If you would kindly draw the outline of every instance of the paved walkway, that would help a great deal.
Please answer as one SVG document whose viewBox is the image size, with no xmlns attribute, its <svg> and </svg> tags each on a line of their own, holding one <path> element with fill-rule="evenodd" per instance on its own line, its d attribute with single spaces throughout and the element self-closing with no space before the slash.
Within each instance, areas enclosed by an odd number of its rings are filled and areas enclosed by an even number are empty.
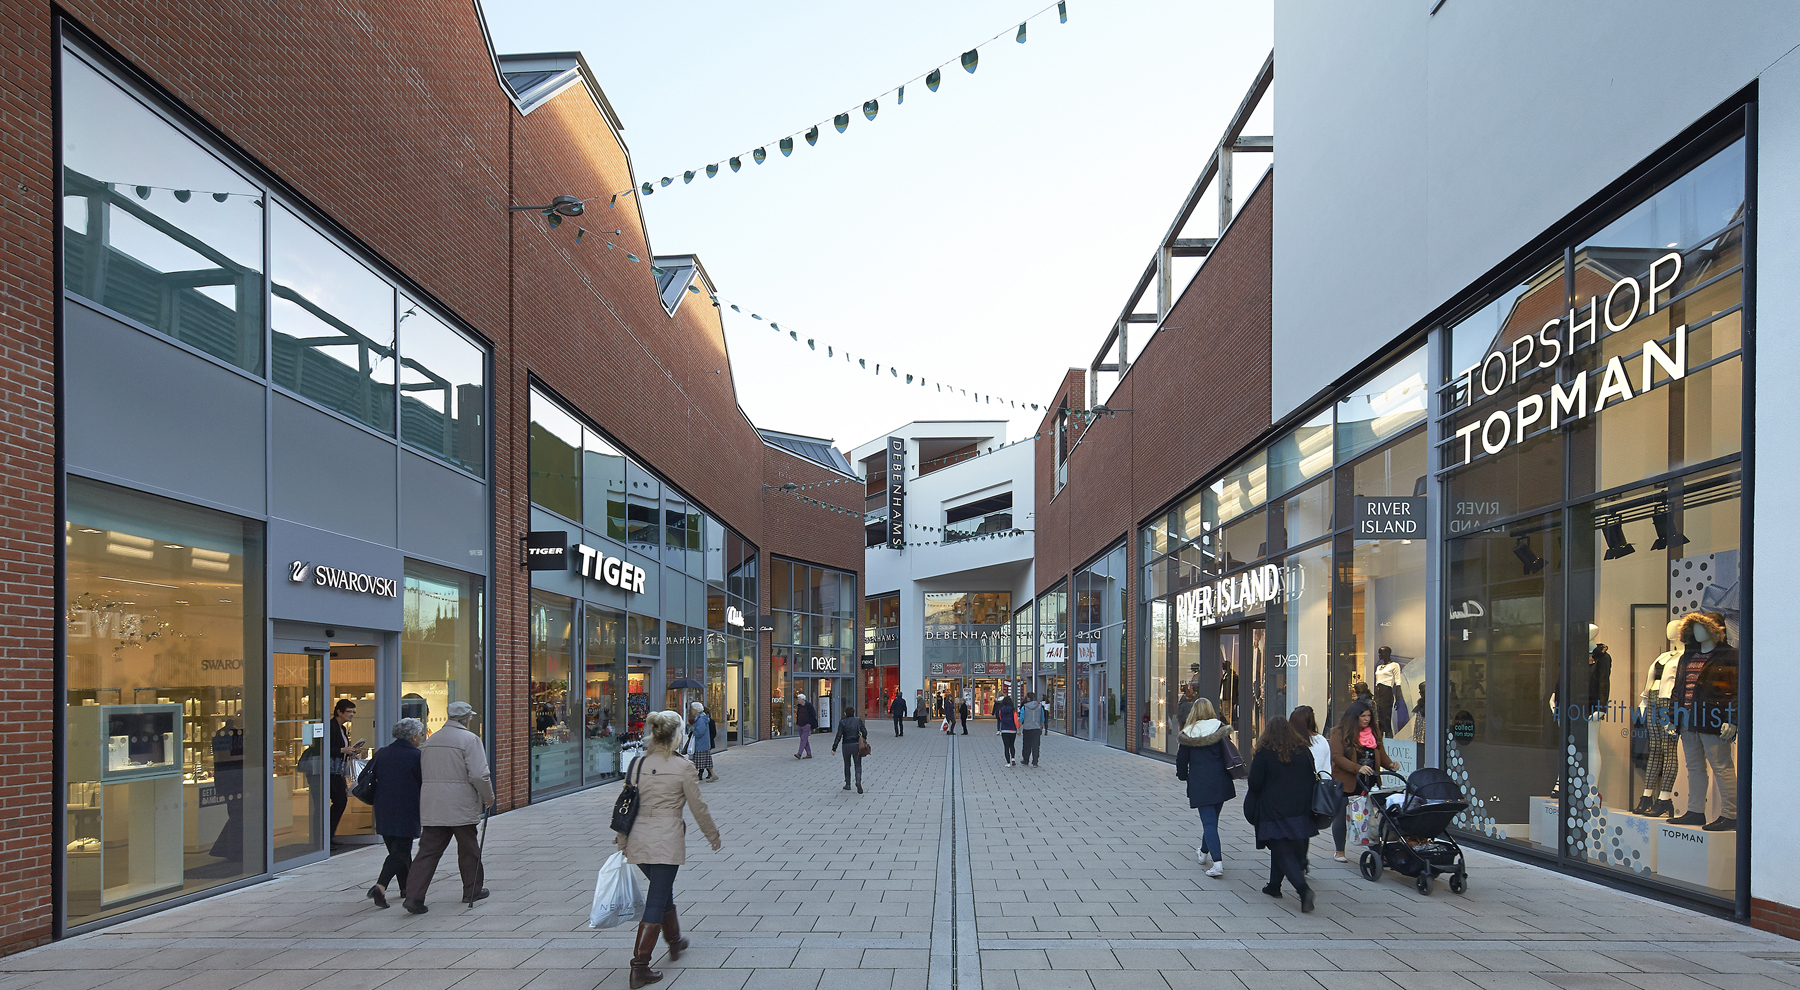
<svg viewBox="0 0 1800 990">
<path fill-rule="evenodd" d="M 1040 768 L 1003 768 L 991 721 L 952 741 L 930 728 L 894 740 L 887 722 L 875 723 L 863 794 L 841 791 L 841 764 L 819 740 L 814 761 L 794 761 L 791 740 L 760 743 L 717 758 L 721 781 L 703 786 L 726 847 L 709 853 L 695 830 L 676 896 L 693 947 L 658 986 L 686 990 L 1054 990 L 1058 988 L 1160 990 L 1760 990 L 1800 988 L 1800 944 L 1476 852 L 1470 855 L 1472 892 L 1459 898 L 1440 885 L 1429 899 L 1389 878 L 1373 885 L 1325 856 L 1314 861 L 1317 912 L 1301 916 L 1296 899 L 1261 895 L 1268 862 L 1233 809 L 1225 814 L 1226 877 L 1208 880 L 1196 868 L 1198 823 L 1168 765 L 1053 735 Z M 486 840 L 490 899 L 470 909 L 459 905 L 451 855 L 424 916 L 375 909 L 362 895 L 381 862 L 379 849 L 355 851 L 249 888 L 0 960 L 0 990 L 375 990 L 593 990 L 625 986 L 630 930 L 590 931 L 585 923 L 596 870 L 610 851 L 610 786 L 496 817 Z"/>
</svg>

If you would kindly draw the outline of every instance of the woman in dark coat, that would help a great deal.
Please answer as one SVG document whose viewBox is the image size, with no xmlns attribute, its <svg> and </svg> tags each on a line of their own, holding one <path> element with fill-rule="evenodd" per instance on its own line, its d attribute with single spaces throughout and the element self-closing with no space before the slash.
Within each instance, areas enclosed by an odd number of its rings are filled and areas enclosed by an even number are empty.
<svg viewBox="0 0 1800 990">
<path fill-rule="evenodd" d="M 366 894 L 380 908 L 388 908 L 384 890 L 391 879 L 398 881 L 400 890 L 405 890 L 412 859 L 412 842 L 421 835 L 420 797 L 422 784 L 420 744 L 425 734 L 424 724 L 414 717 L 398 720 L 392 730 L 393 742 L 373 756 L 376 782 L 373 810 L 376 832 L 382 836 L 387 852 L 377 881 Z"/>
<path fill-rule="evenodd" d="M 1306 880 L 1303 868 L 1305 841 L 1318 832 L 1311 815 L 1313 793 L 1316 780 L 1314 762 L 1307 744 L 1285 718 L 1270 718 L 1259 740 L 1249 770 L 1247 807 L 1256 829 L 1256 846 L 1271 851 L 1270 883 L 1262 891 L 1273 897 L 1282 897 L 1281 882 L 1284 876 L 1300 896 L 1302 913 L 1314 910 L 1314 894 Z"/>
<path fill-rule="evenodd" d="M 1190 807 L 1197 809 L 1203 826 L 1203 840 L 1200 849 L 1200 865 L 1211 878 L 1223 876 L 1222 851 L 1218 829 L 1219 816 L 1223 803 L 1236 797 L 1235 785 L 1226 765 L 1225 744 L 1233 728 L 1219 719 L 1211 700 L 1197 697 L 1191 704 L 1187 722 L 1180 732 L 1176 771 L 1178 779 L 1186 781 Z"/>
</svg>

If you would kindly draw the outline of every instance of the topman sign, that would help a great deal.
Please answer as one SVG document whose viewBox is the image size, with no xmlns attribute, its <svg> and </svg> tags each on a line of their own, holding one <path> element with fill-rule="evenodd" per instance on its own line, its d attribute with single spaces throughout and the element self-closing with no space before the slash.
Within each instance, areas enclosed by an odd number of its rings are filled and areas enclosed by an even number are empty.
<svg viewBox="0 0 1800 990">
<path fill-rule="evenodd" d="M 1685 378 L 1688 368 L 1688 327 L 1683 323 L 1662 340 L 1646 340 L 1637 359 L 1628 367 L 1623 356 L 1612 356 L 1603 366 L 1573 374 L 1567 382 L 1553 382 L 1547 390 L 1525 394 L 1512 405 L 1466 422 L 1446 441 L 1453 459 L 1460 450 L 1460 464 L 1469 464 L 1478 445 L 1484 454 L 1496 454 L 1547 429 L 1561 429 L 1664 384 Z M 1625 330 L 1642 317 L 1657 313 L 1658 295 L 1679 285 L 1683 264 L 1681 254 L 1671 251 L 1652 263 L 1642 284 L 1636 276 L 1618 279 L 1604 297 L 1592 295 L 1585 319 L 1578 322 L 1576 309 L 1543 324 L 1536 334 L 1524 334 L 1507 346 L 1487 354 L 1480 363 L 1464 371 L 1458 384 L 1466 400 L 1461 409 L 1471 408 L 1541 370 L 1550 369 L 1597 343 L 1602 326 L 1608 335 Z"/>
</svg>

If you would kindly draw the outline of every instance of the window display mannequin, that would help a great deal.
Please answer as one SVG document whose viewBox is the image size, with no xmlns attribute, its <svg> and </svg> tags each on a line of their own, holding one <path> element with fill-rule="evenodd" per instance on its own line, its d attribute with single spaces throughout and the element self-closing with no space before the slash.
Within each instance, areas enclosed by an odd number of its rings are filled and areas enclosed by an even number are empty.
<svg viewBox="0 0 1800 990">
<path fill-rule="evenodd" d="M 1702 825 L 1706 831 L 1736 831 L 1737 785 L 1732 743 L 1736 735 L 1738 650 L 1728 643 L 1723 615 L 1695 612 L 1683 617 L 1681 635 L 1685 649 L 1678 667 L 1672 699 L 1681 752 L 1686 768 L 1686 812 L 1669 823 L 1677 825 Z M 1720 794 L 1720 818 L 1705 822 L 1710 769 L 1711 784 Z"/>
<path fill-rule="evenodd" d="M 1233 725 L 1237 724 L 1238 712 L 1238 694 L 1239 684 L 1238 677 L 1229 660 L 1221 660 L 1221 680 L 1220 695 L 1222 712 Z"/>
<path fill-rule="evenodd" d="M 1594 781 L 1602 780 L 1602 724 L 1607 716 L 1610 697 L 1612 659 L 1607 646 L 1598 640 L 1600 629 L 1597 624 L 1588 623 L 1589 638 L 1586 716 L 1588 723 L 1588 743 L 1587 752 L 1588 772 Z"/>
<path fill-rule="evenodd" d="M 1384 646 L 1379 649 L 1375 673 L 1375 686 L 1373 692 L 1374 707 L 1379 726 L 1385 739 L 1393 735 L 1393 716 L 1395 701 L 1399 697 L 1400 677 L 1400 665 L 1392 660 L 1391 647 Z"/>
<path fill-rule="evenodd" d="M 1650 666 L 1644 690 L 1640 697 L 1646 734 L 1646 772 L 1644 789 L 1634 813 L 1656 817 L 1673 817 L 1672 791 L 1677 765 L 1677 738 L 1673 734 L 1672 700 L 1682 653 L 1680 642 L 1682 622 L 1677 620 L 1667 624 L 1666 635 L 1670 649 L 1659 656 Z"/>
</svg>

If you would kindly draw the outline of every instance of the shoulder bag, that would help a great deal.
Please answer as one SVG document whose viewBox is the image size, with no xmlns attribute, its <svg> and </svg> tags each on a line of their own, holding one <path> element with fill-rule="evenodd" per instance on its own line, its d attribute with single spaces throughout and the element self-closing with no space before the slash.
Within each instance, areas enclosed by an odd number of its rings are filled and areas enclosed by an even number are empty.
<svg viewBox="0 0 1800 990">
<path fill-rule="evenodd" d="M 638 757 L 627 769 L 624 786 L 615 802 L 611 823 L 612 830 L 624 835 L 629 835 L 638 816 L 640 805 L 640 796 L 637 781 L 641 781 L 643 757 Z M 632 770 L 636 770 L 637 782 L 632 779 Z"/>
<path fill-rule="evenodd" d="M 1329 827 L 1344 812 L 1346 805 L 1346 794 L 1329 771 L 1318 771 L 1311 808 L 1311 814 L 1315 825 L 1321 828 Z"/>
<path fill-rule="evenodd" d="M 377 784 L 376 762 L 373 758 L 365 762 L 350 792 L 351 796 L 364 803 L 372 805 L 374 803 Z"/>
<path fill-rule="evenodd" d="M 857 752 L 858 758 L 870 756 L 872 750 L 866 736 L 866 725 L 858 719 L 857 726 L 857 737 L 856 742 Z"/>
<path fill-rule="evenodd" d="M 1223 742 L 1223 760 L 1226 771 L 1233 779 L 1242 780 L 1248 776 L 1248 770 L 1234 742 L 1228 736 Z"/>
</svg>

